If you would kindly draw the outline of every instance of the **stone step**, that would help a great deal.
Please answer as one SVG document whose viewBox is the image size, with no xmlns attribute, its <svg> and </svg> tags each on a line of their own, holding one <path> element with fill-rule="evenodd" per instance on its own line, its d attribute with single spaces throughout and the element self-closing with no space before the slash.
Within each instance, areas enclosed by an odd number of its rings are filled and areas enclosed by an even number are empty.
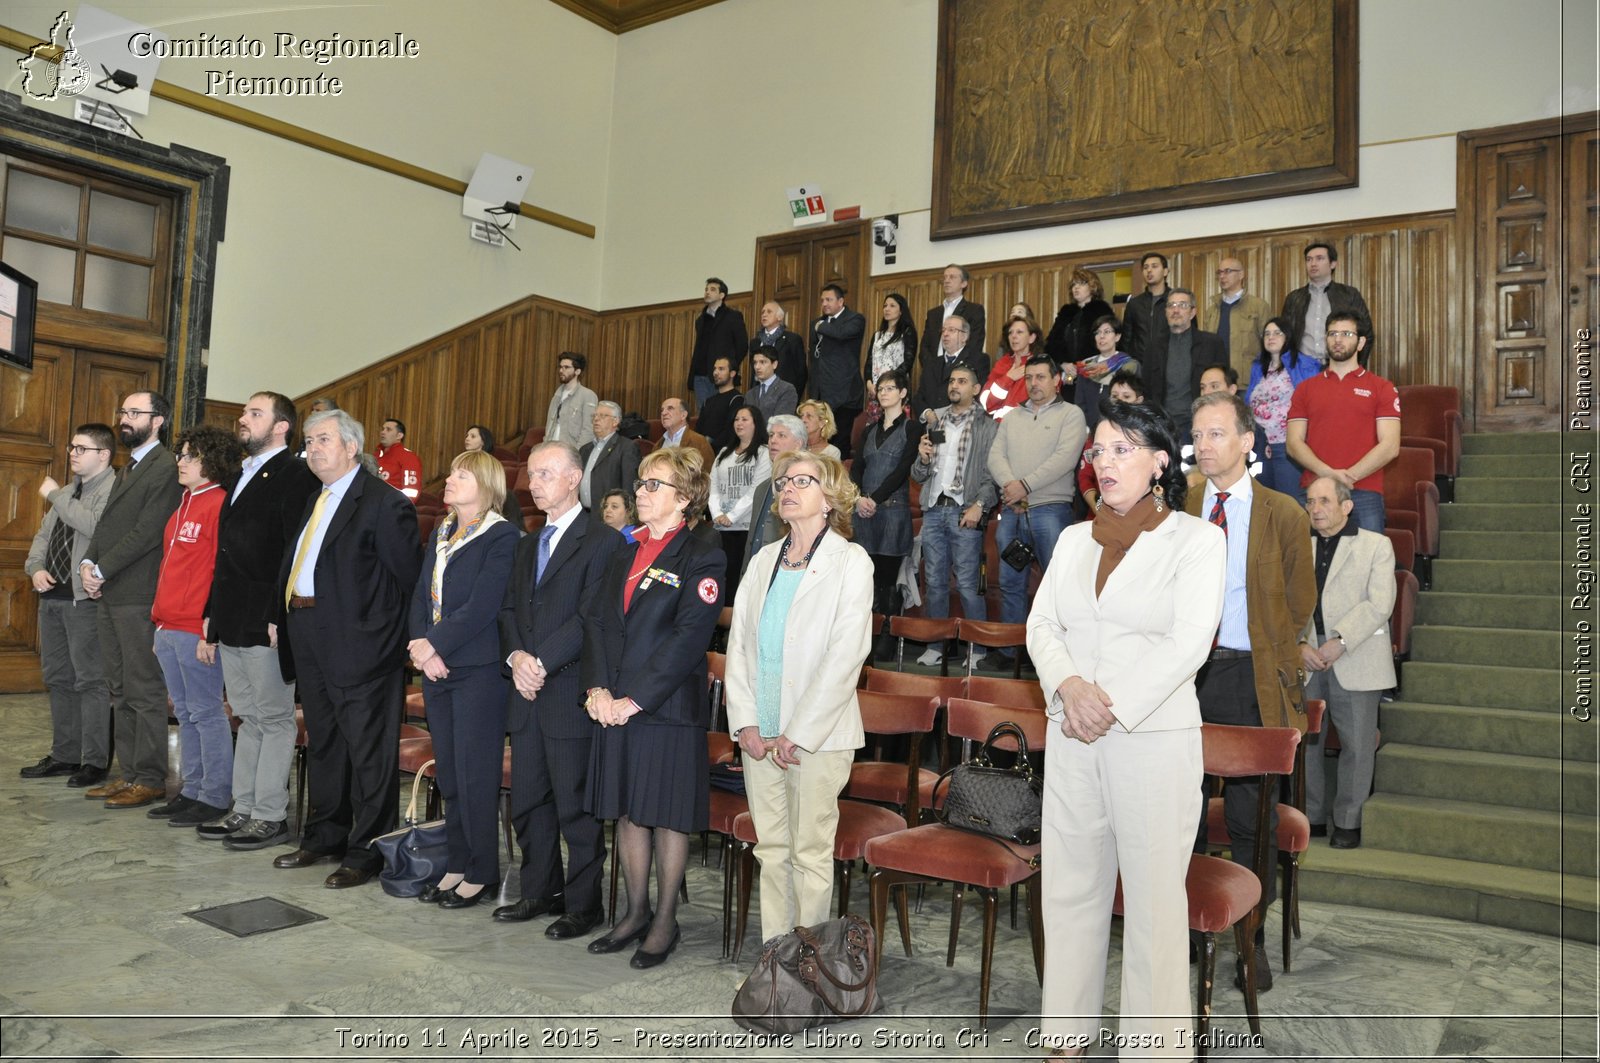
<svg viewBox="0 0 1600 1063">
<path fill-rule="evenodd" d="M 1413 628 L 1413 638 L 1422 625 L 1443 625 L 1473 627 L 1536 629 L 1561 631 L 1565 619 L 1563 598 L 1553 594 L 1533 595 L 1429 591 L 1420 595 L 1418 601 L 1418 626 Z"/>
<path fill-rule="evenodd" d="M 1534 433 L 1517 432 L 1513 433 L 1476 433 L 1463 435 L 1463 455 L 1551 453 L 1564 451 L 1562 435 L 1557 432 L 1540 432 Z"/>
<path fill-rule="evenodd" d="M 1468 592 L 1477 594 L 1554 595 L 1572 592 L 1577 582 L 1574 571 L 1558 561 L 1517 561 L 1476 559 L 1468 560 L 1440 557 L 1432 563 L 1432 590 L 1436 592 Z"/>
<path fill-rule="evenodd" d="M 1553 712 L 1563 712 L 1562 673 L 1559 669 L 1543 669 L 1420 661 L 1412 660 L 1404 665 L 1403 692 L 1408 700 L 1430 704 L 1469 705 Z"/>
<path fill-rule="evenodd" d="M 1595 869 L 1596 825 L 1593 815 L 1508 807 L 1483 802 L 1378 792 L 1363 807 L 1363 841 L 1382 849 L 1467 860 L 1480 859 L 1528 869 L 1579 874 Z"/>
<path fill-rule="evenodd" d="M 1386 733 L 1386 741 L 1377 754 L 1375 776 L 1376 790 L 1386 794 L 1403 794 L 1549 811 L 1564 811 L 1593 816 L 1597 808 L 1596 787 L 1600 774 L 1595 765 L 1542 757 L 1404 744 L 1388 740 L 1394 736 Z"/>
<path fill-rule="evenodd" d="M 1455 504 L 1552 504 L 1561 502 L 1565 480 L 1554 477 L 1525 478 L 1521 477 L 1464 477 L 1458 477 L 1455 486 Z"/>
<path fill-rule="evenodd" d="M 1381 704 L 1379 725 L 1386 743 L 1394 743 L 1577 761 L 1593 766 L 1600 751 L 1595 723 L 1583 723 L 1564 713 L 1469 706 L 1440 705 L 1404 700 Z"/>
<path fill-rule="evenodd" d="M 1440 557 L 1451 559 L 1550 561 L 1561 562 L 1562 538 L 1559 530 L 1508 531 L 1455 530 L 1441 531 Z"/>
<path fill-rule="evenodd" d="M 1440 527 L 1442 531 L 1533 532 L 1560 532 L 1564 514 L 1561 504 L 1526 503 L 1522 504 L 1479 504 L 1459 502 L 1439 507 Z"/>
<path fill-rule="evenodd" d="M 1548 453 L 1497 453 L 1463 454 L 1457 484 L 1464 478 L 1513 478 L 1521 480 L 1547 479 L 1564 482 L 1570 471 L 1561 452 L 1552 451 Z"/>
<path fill-rule="evenodd" d="M 1468 626 L 1425 625 L 1413 627 L 1411 657 L 1412 662 L 1426 661 L 1500 665 L 1523 668 L 1560 669 L 1565 638 L 1561 631 L 1544 629 L 1535 630 Z"/>
</svg>

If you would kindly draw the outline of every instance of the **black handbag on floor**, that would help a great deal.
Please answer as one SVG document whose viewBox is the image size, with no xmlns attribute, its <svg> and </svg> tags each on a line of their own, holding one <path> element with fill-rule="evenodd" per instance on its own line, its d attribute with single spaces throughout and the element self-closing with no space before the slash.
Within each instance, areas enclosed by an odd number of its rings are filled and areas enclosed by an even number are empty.
<svg viewBox="0 0 1600 1063">
<path fill-rule="evenodd" d="M 746 1030 L 775 1034 L 789 1034 L 882 1010 L 883 1004 L 876 990 L 876 942 L 871 926 L 857 915 L 849 915 L 809 928 L 797 928 L 768 942 L 752 971 L 738 988 L 732 1007 L 732 1018 Z"/>
<path fill-rule="evenodd" d="M 950 769 L 939 778 L 933 789 L 933 805 L 938 809 L 941 787 L 947 790 L 939 812 L 942 822 L 949 826 L 1025 845 L 1039 844 L 1043 780 L 1036 774 L 1028 757 L 1028 746 L 1024 731 L 1016 723 L 1004 722 L 995 726 L 973 758 Z M 1017 745 L 1015 761 L 1012 767 L 996 767 L 990 758 L 997 738 L 1012 737 Z"/>
<path fill-rule="evenodd" d="M 435 762 L 429 761 L 421 766 L 415 776 L 405 819 L 406 826 L 375 838 L 373 844 L 383 856 L 384 868 L 379 877 L 382 889 L 392 897 L 417 897 L 426 886 L 437 884 L 445 875 L 447 859 L 446 823 L 443 819 L 420 823 L 416 822 L 419 792 L 426 768 Z"/>
</svg>

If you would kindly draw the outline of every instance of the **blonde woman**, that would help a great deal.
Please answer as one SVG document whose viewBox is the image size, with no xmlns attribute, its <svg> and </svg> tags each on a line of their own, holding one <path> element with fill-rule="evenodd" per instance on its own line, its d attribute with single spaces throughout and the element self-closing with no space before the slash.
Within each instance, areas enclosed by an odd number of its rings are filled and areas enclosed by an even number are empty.
<svg viewBox="0 0 1600 1063">
<path fill-rule="evenodd" d="M 807 431 L 805 450 L 840 461 L 840 450 L 829 442 L 839 431 L 832 408 L 824 401 L 812 399 L 800 403 L 796 411 Z"/>
</svg>

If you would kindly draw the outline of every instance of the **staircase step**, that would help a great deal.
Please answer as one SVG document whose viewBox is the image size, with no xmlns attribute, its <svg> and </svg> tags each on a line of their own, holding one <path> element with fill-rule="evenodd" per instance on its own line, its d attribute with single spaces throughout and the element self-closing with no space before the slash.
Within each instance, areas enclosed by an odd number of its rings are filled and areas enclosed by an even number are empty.
<svg viewBox="0 0 1600 1063">
<path fill-rule="evenodd" d="M 1455 504 L 1501 504 L 1560 503 L 1565 480 L 1559 477 L 1539 477 L 1533 478 L 1513 477 L 1463 476 L 1457 478 L 1455 486 Z"/>
<path fill-rule="evenodd" d="M 1545 561 L 1560 561 L 1562 547 L 1560 531 L 1511 531 L 1441 530 L 1440 556 L 1444 558 L 1463 559 Z"/>
<path fill-rule="evenodd" d="M 1557 561 L 1466 560 L 1442 557 L 1432 563 L 1432 590 L 1440 592 L 1469 592 L 1477 594 L 1551 595 L 1572 592 L 1576 582 L 1574 571 Z"/>
<path fill-rule="evenodd" d="M 1558 503 L 1490 504 L 1458 503 L 1439 507 L 1440 527 L 1442 531 L 1552 532 L 1560 529 L 1563 516 L 1562 506 Z"/>
<path fill-rule="evenodd" d="M 1378 792 L 1363 807 L 1363 840 L 1381 849 L 1463 859 L 1481 858 L 1518 867 L 1555 872 L 1581 873 L 1595 869 L 1596 825 L 1593 815 L 1574 814 L 1431 797 Z"/>
<path fill-rule="evenodd" d="M 1561 631 L 1563 624 L 1563 600 L 1556 595 L 1482 594 L 1428 591 L 1418 597 L 1418 627 L 1413 628 L 1413 638 L 1422 625 L 1439 625 L 1492 628 L 1510 627 Z"/>
<path fill-rule="evenodd" d="M 1596 786 L 1600 779 L 1600 771 L 1595 765 L 1541 757 L 1402 744 L 1386 740 L 1376 758 L 1375 785 L 1380 792 L 1467 801 L 1526 809 L 1579 813 L 1593 816 L 1596 810 Z"/>
<path fill-rule="evenodd" d="M 1567 714 L 1474 706 L 1437 705 L 1405 700 L 1382 704 L 1380 711 L 1380 727 L 1386 743 L 1392 743 L 1560 759 L 1593 765 L 1600 750 L 1595 724 L 1579 722 Z"/>
<path fill-rule="evenodd" d="M 1385 850 L 1364 840 L 1360 849 L 1336 850 L 1317 840 L 1301 859 L 1300 881 L 1303 895 L 1309 901 L 1345 904 L 1450 918 L 1593 943 L 1599 941 L 1600 880 L 1580 875 L 1567 875 L 1470 860 Z"/>
<path fill-rule="evenodd" d="M 1537 433 L 1476 433 L 1463 436 L 1463 455 L 1551 453 L 1563 451 L 1562 434 L 1555 432 Z"/>
<path fill-rule="evenodd" d="M 1474 626 L 1425 625 L 1413 627 L 1411 657 L 1412 662 L 1445 662 L 1500 665 L 1522 668 L 1558 669 L 1562 667 L 1563 634 L 1560 630 L 1499 628 Z"/>
<path fill-rule="evenodd" d="M 1564 711 L 1562 695 L 1562 672 L 1556 669 L 1543 669 L 1421 661 L 1414 660 L 1405 664 L 1403 673 L 1404 693 L 1408 700 L 1431 704 L 1470 705 L 1554 712 Z"/>
</svg>

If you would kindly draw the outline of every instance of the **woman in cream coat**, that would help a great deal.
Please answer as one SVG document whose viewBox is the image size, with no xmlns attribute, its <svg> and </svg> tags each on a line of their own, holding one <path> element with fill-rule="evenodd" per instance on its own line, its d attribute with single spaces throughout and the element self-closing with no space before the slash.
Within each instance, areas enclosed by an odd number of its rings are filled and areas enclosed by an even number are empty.
<svg viewBox="0 0 1600 1063">
<path fill-rule="evenodd" d="M 1119 869 L 1125 894 L 1119 1043 L 1140 1058 L 1190 1058 L 1194 1050 L 1183 1035 L 1191 1027 L 1185 880 L 1198 818 L 1203 764 L 1195 674 L 1209 653 L 1222 611 L 1226 546 L 1222 530 L 1183 512 L 1184 483 L 1171 421 L 1153 406 L 1106 402 L 1090 453 L 1102 493 L 1096 519 L 1064 531 L 1027 620 L 1027 644 L 1047 699 L 1049 713 L 1067 738 L 1048 745 L 1042 824 L 1042 902 L 1047 938 L 1063 945 L 1046 951 L 1041 1032 L 1058 1055 L 1077 1056 L 1097 1041 L 1102 1011 L 1110 922 Z"/>
<path fill-rule="evenodd" d="M 801 451 L 781 455 L 773 470 L 778 513 L 788 526 L 788 536 L 754 554 L 737 594 L 729 641 L 726 678 L 730 732 L 742 749 L 748 801 L 758 840 L 753 851 L 761 866 L 762 940 L 828 919 L 831 910 L 834 841 L 838 822 L 838 796 L 848 782 L 854 751 L 865 743 L 856 690 L 859 669 L 869 653 L 873 564 L 866 551 L 848 540 L 857 493 L 840 461 Z"/>
</svg>

